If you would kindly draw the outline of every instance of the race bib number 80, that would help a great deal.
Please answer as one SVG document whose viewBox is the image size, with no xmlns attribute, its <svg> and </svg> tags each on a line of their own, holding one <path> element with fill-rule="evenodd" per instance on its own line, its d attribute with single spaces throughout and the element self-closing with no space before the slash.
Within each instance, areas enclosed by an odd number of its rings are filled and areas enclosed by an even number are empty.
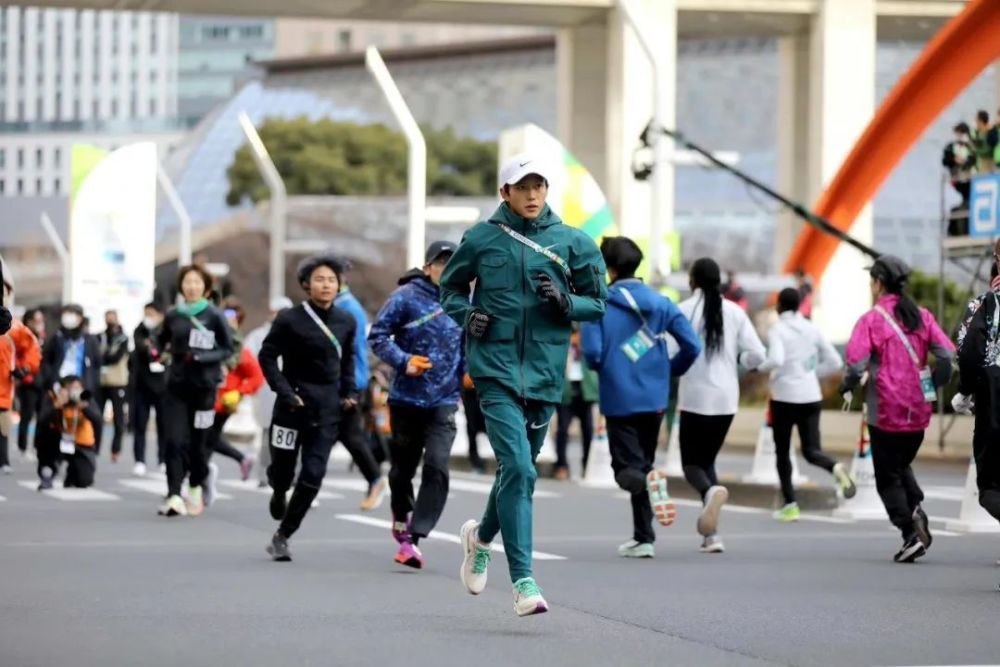
<svg viewBox="0 0 1000 667">
<path fill-rule="evenodd" d="M 271 431 L 271 445 L 277 449 L 294 450 L 298 434 L 296 430 L 272 424 Z"/>
</svg>

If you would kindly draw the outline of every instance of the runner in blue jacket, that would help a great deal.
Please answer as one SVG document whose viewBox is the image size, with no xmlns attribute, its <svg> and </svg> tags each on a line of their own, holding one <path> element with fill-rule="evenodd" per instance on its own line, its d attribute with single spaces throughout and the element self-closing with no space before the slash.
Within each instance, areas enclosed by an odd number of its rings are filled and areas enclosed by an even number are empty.
<svg viewBox="0 0 1000 667">
<path fill-rule="evenodd" d="M 606 314 L 600 322 L 583 322 L 581 340 L 584 355 L 589 365 L 598 372 L 601 412 L 605 415 L 613 468 L 618 485 L 631 494 L 634 528 L 633 539 L 619 546 L 619 556 L 631 558 L 651 558 L 654 554 L 653 514 L 663 526 L 671 526 L 676 515 L 674 503 L 668 496 L 666 471 L 652 469 L 660 429 L 669 400 L 671 376 L 683 375 L 701 353 L 701 341 L 686 318 L 672 301 L 644 284 L 634 276 L 643 256 L 637 245 L 626 237 L 604 238 L 601 249 L 611 280 Z M 679 350 L 671 359 L 667 343 L 667 334 L 678 344 Z"/>
<path fill-rule="evenodd" d="M 445 314 L 439 302 L 439 284 L 446 265 L 457 248 L 452 242 L 436 241 L 427 248 L 424 269 L 414 269 L 399 279 L 400 287 L 393 292 L 379 313 L 368 337 L 374 353 L 396 371 L 389 395 L 390 422 L 392 427 L 390 446 L 392 466 L 389 476 L 393 517 L 392 535 L 400 545 L 394 560 L 400 564 L 419 569 L 423 564 L 423 557 L 418 547 L 419 540 L 429 534 L 439 520 L 447 499 L 449 486 L 448 462 L 456 433 L 455 417 L 464 371 L 463 332 L 457 323 Z M 423 455 L 422 482 L 416 500 L 412 482 Z"/>
</svg>

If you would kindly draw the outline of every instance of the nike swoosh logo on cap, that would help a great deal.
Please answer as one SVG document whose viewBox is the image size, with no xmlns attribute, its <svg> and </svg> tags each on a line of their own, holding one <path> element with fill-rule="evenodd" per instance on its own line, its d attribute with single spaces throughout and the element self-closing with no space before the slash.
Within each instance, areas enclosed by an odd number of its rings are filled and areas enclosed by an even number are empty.
<svg viewBox="0 0 1000 667">
<path fill-rule="evenodd" d="M 520 167 L 523 167 L 530 163 L 531 162 L 530 160 L 519 164 Z"/>
</svg>

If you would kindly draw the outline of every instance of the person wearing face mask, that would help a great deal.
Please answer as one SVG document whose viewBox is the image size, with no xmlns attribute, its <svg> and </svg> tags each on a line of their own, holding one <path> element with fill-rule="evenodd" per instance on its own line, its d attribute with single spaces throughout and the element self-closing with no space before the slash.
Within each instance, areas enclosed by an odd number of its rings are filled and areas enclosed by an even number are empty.
<svg viewBox="0 0 1000 667">
<path fill-rule="evenodd" d="M 119 459 L 125 427 L 126 415 L 125 416 L 126 392 L 129 381 L 129 338 L 119 323 L 117 311 L 109 310 L 105 314 L 106 329 L 98 337 L 101 348 L 102 364 L 100 372 L 101 386 L 97 401 L 97 407 L 102 413 L 107 403 L 111 403 L 113 415 L 113 431 L 111 460 L 114 464 Z M 99 455 L 101 442 L 95 445 L 95 454 Z"/>
<path fill-rule="evenodd" d="M 0 334 L 0 470 L 5 474 L 11 474 L 8 447 L 8 440 L 11 430 L 11 412 L 13 407 L 14 387 L 15 381 L 23 381 L 38 372 L 40 360 L 40 351 L 37 339 L 25 325 L 15 318 L 12 321 L 10 329 L 4 334 Z M 12 296 L 13 286 L 8 277 L 0 277 L 2 281 L 2 295 L 4 304 Z"/>
<path fill-rule="evenodd" d="M 268 477 L 272 490 L 269 508 L 272 518 L 280 523 L 265 550 L 274 561 L 284 562 L 292 560 L 287 542 L 298 529 L 321 487 L 332 448 L 337 440 L 344 411 L 356 408 L 359 397 L 355 389 L 354 342 L 358 327 L 352 315 L 334 305 L 343 269 L 341 262 L 333 256 L 314 256 L 302 261 L 297 270 L 298 281 L 309 300 L 278 314 L 261 348 L 259 362 L 269 385 L 276 395 L 268 441 L 271 455 Z M 292 484 L 300 455 L 301 467 L 290 501 L 285 497 Z"/>
<path fill-rule="evenodd" d="M 906 292 L 911 268 L 897 256 L 881 255 L 869 269 L 871 294 L 875 306 L 856 323 L 846 349 L 846 370 L 840 392 L 848 401 L 866 373 L 870 376 L 865 396 L 876 487 L 891 521 L 902 533 L 903 545 L 894 556 L 895 563 L 910 563 L 926 554 L 932 542 L 928 517 L 921 506 L 924 496 L 911 467 L 929 425 L 938 388 L 946 385 L 951 377 L 955 347 L 929 311 L 917 305 Z M 929 367 L 929 355 L 935 358 L 934 370 Z"/>
<path fill-rule="evenodd" d="M 169 359 L 161 350 L 158 342 L 162 329 L 164 315 L 162 307 L 152 302 L 145 305 L 143 320 L 136 328 L 133 335 L 134 349 L 131 362 L 133 389 L 133 405 L 131 425 L 133 429 L 134 475 L 141 477 L 147 473 L 146 457 L 147 431 L 151 411 L 155 411 L 155 428 L 157 436 L 157 465 L 165 466 L 165 447 L 166 443 L 163 401 L 166 391 L 166 369 Z"/>
<path fill-rule="evenodd" d="M 80 305 L 71 303 L 62 307 L 60 319 L 60 329 L 47 339 L 43 349 L 41 371 L 42 385 L 48 392 L 42 403 L 42 409 L 51 409 L 61 387 L 59 379 L 70 376 L 80 378 L 82 388 L 92 396 L 100 390 L 100 372 L 102 357 L 99 343 L 96 337 L 84 331 L 84 311 Z M 38 473 L 43 487 L 51 488 L 59 456 L 59 439 L 39 429 L 36 433 L 36 449 L 38 453 Z M 99 421 L 95 429 L 96 442 L 100 442 L 102 425 Z"/>
<path fill-rule="evenodd" d="M 216 389 L 222 379 L 222 363 L 233 355 L 233 342 L 229 327 L 220 311 L 209 303 L 207 297 L 212 290 L 213 276 L 200 265 L 188 265 L 179 269 L 177 287 L 184 301 L 168 312 L 157 340 L 158 349 L 170 354 L 164 408 L 166 423 L 166 454 L 168 495 L 166 503 L 158 512 L 165 516 L 199 516 L 204 510 L 203 485 L 208 477 L 209 431 L 214 421 Z M 184 478 L 190 481 L 187 502 L 180 496 Z"/>
<path fill-rule="evenodd" d="M 399 279 L 399 287 L 389 297 L 372 327 L 368 340 L 375 354 L 396 371 L 388 398 L 392 431 L 390 446 L 392 466 L 389 476 L 393 522 L 392 534 L 399 546 L 394 562 L 417 569 L 423 568 L 424 558 L 417 544 L 434 529 L 444 509 L 449 487 L 448 461 L 457 431 L 455 418 L 464 374 L 463 331 L 440 307 L 440 278 L 457 245 L 437 240 L 427 248 L 424 268 L 412 270 Z M 422 460 L 422 485 L 415 497 L 412 481 Z"/>
</svg>

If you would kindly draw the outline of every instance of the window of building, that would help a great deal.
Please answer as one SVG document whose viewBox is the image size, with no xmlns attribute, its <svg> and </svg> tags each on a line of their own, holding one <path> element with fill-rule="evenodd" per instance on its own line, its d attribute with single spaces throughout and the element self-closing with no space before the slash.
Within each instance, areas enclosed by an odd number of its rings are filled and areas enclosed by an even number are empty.
<svg viewBox="0 0 1000 667">
<path fill-rule="evenodd" d="M 37 169 L 43 167 L 44 158 L 43 149 L 38 147 L 36 150 L 36 159 L 35 161 Z"/>
<path fill-rule="evenodd" d="M 2 179 L 0 179 L 0 195 L 2 195 L 5 191 L 5 181 Z"/>
<path fill-rule="evenodd" d="M 55 178 L 53 182 L 53 194 L 57 195 L 60 194 L 61 188 L 61 182 L 59 178 Z"/>
<path fill-rule="evenodd" d="M 352 31 L 348 29 L 338 30 L 337 37 L 337 49 L 341 52 L 346 52 L 351 50 L 352 35 Z"/>
<path fill-rule="evenodd" d="M 228 40 L 230 37 L 231 28 L 228 26 L 204 26 L 202 30 L 202 35 L 205 40 L 218 41 Z"/>
<path fill-rule="evenodd" d="M 241 26 L 239 33 L 241 39 L 261 39 L 263 36 L 263 26 L 259 25 Z"/>
<path fill-rule="evenodd" d="M 38 195 L 42 194 L 43 190 L 43 183 L 41 178 L 37 178 L 39 179 L 36 179 L 36 183 L 35 194 Z"/>
<path fill-rule="evenodd" d="M 23 179 L 18 178 L 20 179 L 17 179 L 17 187 L 16 191 L 18 195 L 22 195 L 24 192 L 24 188 Z"/>
<path fill-rule="evenodd" d="M 53 151 L 53 166 L 57 168 L 61 167 L 61 148 L 57 147 Z"/>
<path fill-rule="evenodd" d="M 307 54 L 316 54 L 322 52 L 323 33 L 320 31 L 309 31 L 306 35 L 306 50 Z"/>
<path fill-rule="evenodd" d="M 17 158 L 16 163 L 18 169 L 23 169 L 24 165 L 24 153 L 23 148 L 17 148 Z"/>
<path fill-rule="evenodd" d="M 6 153 L 5 149 L 0 148 L 0 169 L 1 169 L 5 167 L 5 157 Z"/>
</svg>

